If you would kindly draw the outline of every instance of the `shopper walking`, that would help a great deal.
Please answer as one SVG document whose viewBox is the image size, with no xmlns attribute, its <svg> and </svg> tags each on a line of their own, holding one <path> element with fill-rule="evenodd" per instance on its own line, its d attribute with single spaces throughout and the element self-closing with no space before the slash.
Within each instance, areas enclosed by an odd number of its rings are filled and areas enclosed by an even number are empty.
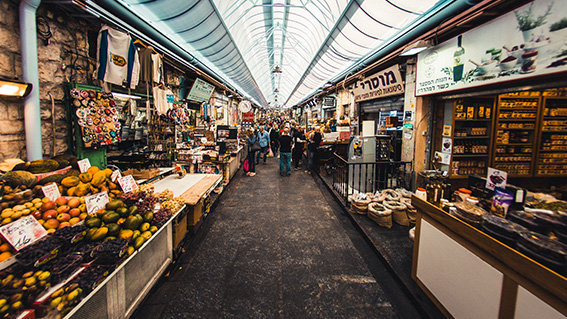
<svg viewBox="0 0 567 319">
<path fill-rule="evenodd" d="M 322 140 L 322 136 L 320 132 L 320 128 L 316 127 L 309 139 L 308 148 L 308 170 L 305 172 L 309 174 L 312 172 L 310 171 L 315 171 L 315 162 L 317 159 L 317 151 L 320 144 Z"/>
<path fill-rule="evenodd" d="M 280 144 L 280 176 L 287 176 L 291 174 L 291 166 L 292 146 L 293 142 L 292 138 L 289 134 L 289 128 L 285 127 L 283 133 L 279 138 Z"/>
<path fill-rule="evenodd" d="M 270 138 L 269 134 L 265 130 L 264 126 L 262 124 L 259 129 L 257 136 L 261 149 L 258 153 L 256 157 L 256 164 L 258 164 L 261 156 L 263 153 L 263 164 L 265 164 L 268 150 L 270 143 Z"/>
<path fill-rule="evenodd" d="M 278 156 L 279 144 L 279 138 L 280 136 L 278 128 L 276 124 L 274 123 L 271 127 L 269 133 L 271 148 L 272 151 L 274 156 Z"/>
<path fill-rule="evenodd" d="M 256 175 L 255 170 L 255 153 L 257 152 L 252 150 L 252 147 L 258 140 L 257 136 L 252 129 L 248 129 L 246 133 L 247 133 L 247 137 L 248 155 L 247 160 L 248 158 L 248 171 L 245 175 L 252 176 Z"/>
<path fill-rule="evenodd" d="M 299 164 L 302 157 L 304 148 L 305 138 L 303 131 L 303 128 L 299 128 L 299 125 L 296 124 L 296 127 L 295 132 L 293 136 L 293 144 L 292 157 L 295 171 L 300 169 Z"/>
</svg>

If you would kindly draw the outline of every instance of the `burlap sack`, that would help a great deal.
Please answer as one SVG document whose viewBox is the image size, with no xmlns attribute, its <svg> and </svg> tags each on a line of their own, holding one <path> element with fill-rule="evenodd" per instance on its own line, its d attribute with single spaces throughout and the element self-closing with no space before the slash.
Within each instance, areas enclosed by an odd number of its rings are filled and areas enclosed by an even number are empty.
<svg viewBox="0 0 567 319">
<path fill-rule="evenodd" d="M 407 214 L 407 206 L 401 202 L 391 201 L 384 201 L 383 204 L 385 207 L 392 210 L 393 221 L 398 224 L 404 226 L 409 226 L 410 222 L 409 218 Z"/>
<path fill-rule="evenodd" d="M 392 210 L 388 209 L 383 205 L 379 203 L 374 202 L 368 205 L 368 214 L 369 218 L 376 222 L 380 226 L 388 228 L 392 228 Z"/>
</svg>

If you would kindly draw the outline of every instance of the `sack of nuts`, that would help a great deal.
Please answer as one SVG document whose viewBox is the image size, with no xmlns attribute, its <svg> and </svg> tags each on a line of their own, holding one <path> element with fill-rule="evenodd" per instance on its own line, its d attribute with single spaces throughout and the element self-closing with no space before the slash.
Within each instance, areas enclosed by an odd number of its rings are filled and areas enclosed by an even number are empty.
<svg viewBox="0 0 567 319">
<path fill-rule="evenodd" d="M 368 214 L 369 218 L 376 222 L 380 226 L 388 228 L 392 228 L 392 211 L 381 204 L 376 202 L 373 202 L 368 205 Z"/>
</svg>

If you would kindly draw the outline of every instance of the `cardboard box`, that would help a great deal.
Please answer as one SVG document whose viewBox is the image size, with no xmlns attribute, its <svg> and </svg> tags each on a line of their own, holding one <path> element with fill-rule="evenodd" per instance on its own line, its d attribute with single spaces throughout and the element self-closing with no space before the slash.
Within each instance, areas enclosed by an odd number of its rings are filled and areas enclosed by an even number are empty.
<svg viewBox="0 0 567 319">
<path fill-rule="evenodd" d="M 203 214 L 203 204 L 204 200 L 202 198 L 197 204 L 189 208 L 189 211 L 187 215 L 187 225 L 190 226 L 194 226 L 200 221 Z"/>
<path fill-rule="evenodd" d="M 185 237 L 187 233 L 188 228 L 187 225 L 187 215 L 186 215 L 181 218 L 181 220 L 175 225 L 173 225 L 173 249 L 176 250 Z"/>
</svg>

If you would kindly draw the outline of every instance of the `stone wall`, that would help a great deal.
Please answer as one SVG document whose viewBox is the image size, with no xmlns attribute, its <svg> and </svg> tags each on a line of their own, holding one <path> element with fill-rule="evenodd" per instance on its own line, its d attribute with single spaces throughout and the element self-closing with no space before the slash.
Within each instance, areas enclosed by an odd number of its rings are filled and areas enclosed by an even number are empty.
<svg viewBox="0 0 567 319">
<path fill-rule="evenodd" d="M 99 26 L 88 24 L 81 20 L 72 18 L 48 4 L 41 5 L 37 12 L 38 16 L 43 17 L 51 30 L 52 36 L 46 46 L 42 38 L 38 36 L 38 50 L 42 131 L 42 143 L 44 156 L 65 152 L 68 148 L 67 141 L 67 121 L 64 100 L 64 89 L 67 81 L 72 80 L 81 83 L 87 83 L 88 73 L 92 74 L 94 67 L 86 58 L 88 50 L 87 31 L 91 28 L 99 29 Z M 22 79 L 22 70 L 18 7 L 19 1 L 8 0 L 0 2 L 0 77 Z M 5 158 L 26 158 L 23 110 L 23 99 L 0 99 L 0 162 Z M 86 56 L 80 58 L 76 53 Z M 54 118 L 56 127 L 52 125 Z M 52 100 L 54 108 L 52 113 Z"/>
</svg>

